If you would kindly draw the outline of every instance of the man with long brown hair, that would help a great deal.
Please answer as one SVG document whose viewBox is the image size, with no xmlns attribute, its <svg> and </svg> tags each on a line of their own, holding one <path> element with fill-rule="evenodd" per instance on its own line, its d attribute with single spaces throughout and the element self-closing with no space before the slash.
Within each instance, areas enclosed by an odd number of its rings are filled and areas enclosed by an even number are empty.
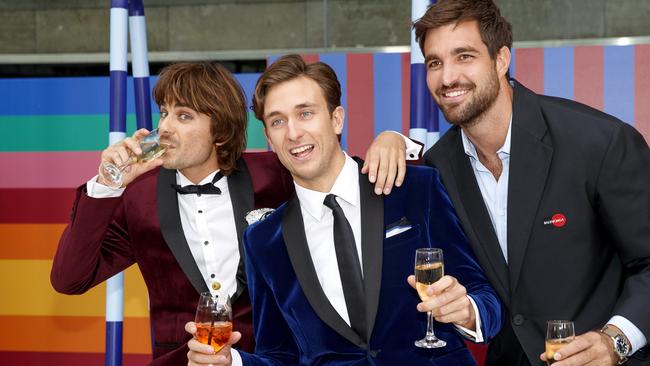
<svg viewBox="0 0 650 366">
<path fill-rule="evenodd" d="M 163 69 L 153 91 L 154 99 L 160 107 L 158 130 L 161 143 L 167 147 L 163 156 L 150 161 L 131 165 L 124 170 L 122 187 L 111 189 L 101 167 L 104 163 L 121 164 L 142 152 L 139 143 L 149 132 L 141 129 L 131 137 L 109 147 L 101 153 L 100 175 L 78 188 L 69 224 L 62 235 L 52 268 L 51 281 L 57 291 L 69 294 L 83 293 L 137 262 L 148 289 L 152 327 L 154 365 L 181 365 L 186 363 L 188 335 L 183 331 L 184 324 L 193 319 L 199 294 L 207 291 L 227 293 L 232 297 L 234 322 L 243 335 L 239 346 L 244 350 L 253 350 L 250 304 L 246 284 L 241 236 L 247 225 L 244 215 L 255 208 L 279 206 L 293 190 L 290 178 L 272 153 L 245 153 L 247 114 L 245 98 L 240 86 L 228 71 L 216 63 L 202 62 L 173 64 Z"/>
<path fill-rule="evenodd" d="M 487 365 L 535 365 L 546 359 L 544 352 L 546 321 L 554 319 L 574 320 L 577 337 L 552 355 L 557 366 L 621 364 L 630 358 L 628 365 L 646 365 L 647 338 L 650 334 L 650 222 L 650 153 L 644 139 L 634 128 L 609 115 L 572 101 L 538 95 L 508 77 L 512 43 L 511 27 L 492 0 L 440 0 L 429 8 L 424 16 L 413 25 L 424 57 L 429 90 L 448 121 L 454 125 L 425 155 L 425 163 L 438 168 L 478 259 L 501 298 L 507 311 L 506 322 L 501 332 L 489 345 Z"/>
</svg>

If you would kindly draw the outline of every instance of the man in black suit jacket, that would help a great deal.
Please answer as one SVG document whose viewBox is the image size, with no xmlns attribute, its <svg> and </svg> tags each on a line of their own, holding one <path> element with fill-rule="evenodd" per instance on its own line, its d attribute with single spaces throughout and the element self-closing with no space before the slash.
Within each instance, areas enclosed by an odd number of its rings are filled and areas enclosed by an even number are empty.
<svg viewBox="0 0 650 366">
<path fill-rule="evenodd" d="M 489 346 L 487 365 L 536 365 L 547 358 L 543 355 L 546 320 L 569 319 L 575 322 L 577 338 L 555 354 L 556 366 L 620 364 L 630 357 L 629 365 L 647 365 L 647 339 L 650 335 L 650 161 L 648 146 L 641 135 L 633 128 L 611 116 L 572 101 L 537 95 L 515 81 L 508 81 L 512 35 L 510 26 L 492 0 L 442 0 L 432 6 L 414 26 L 424 56 L 429 90 L 448 120 L 455 125 L 425 156 L 426 163 L 438 168 L 475 253 L 506 307 L 508 322 Z"/>
</svg>

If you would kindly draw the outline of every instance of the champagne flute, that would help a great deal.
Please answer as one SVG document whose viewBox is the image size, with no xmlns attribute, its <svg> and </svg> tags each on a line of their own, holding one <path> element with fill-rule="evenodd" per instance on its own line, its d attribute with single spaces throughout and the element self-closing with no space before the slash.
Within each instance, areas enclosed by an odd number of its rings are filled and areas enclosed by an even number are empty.
<svg viewBox="0 0 650 366">
<path fill-rule="evenodd" d="M 416 250 L 415 261 L 415 273 L 416 287 L 418 294 L 423 302 L 429 298 L 426 292 L 427 287 L 437 281 L 444 276 L 444 272 L 443 253 L 442 249 L 436 248 L 420 248 Z M 440 348 L 446 346 L 446 342 L 437 338 L 434 334 L 433 327 L 433 316 L 431 310 L 427 314 L 427 329 L 425 337 L 423 339 L 415 341 L 415 346 L 422 348 Z"/>
<path fill-rule="evenodd" d="M 547 323 L 547 329 L 545 345 L 545 350 L 547 361 L 547 365 L 552 365 L 555 361 L 553 358 L 558 349 L 566 345 L 575 339 L 574 323 L 572 321 L 562 320 L 549 320 Z"/>
<path fill-rule="evenodd" d="M 219 352 L 227 343 L 231 335 L 233 327 L 232 322 L 232 310 L 230 302 L 230 296 L 226 294 L 220 294 L 214 295 L 208 291 L 201 294 L 197 307 L 195 321 L 197 329 L 195 337 L 199 342 L 212 346 L 215 353 Z"/>
<path fill-rule="evenodd" d="M 139 141 L 140 147 L 143 152 L 139 155 L 131 154 L 129 160 L 126 161 L 119 165 L 112 164 L 107 162 L 102 164 L 102 177 L 108 182 L 108 186 L 112 188 L 118 188 L 122 186 L 123 182 L 123 170 L 129 166 L 136 163 L 142 163 L 147 162 L 163 155 L 169 145 L 162 143 L 161 145 L 158 129 L 154 129 L 146 136 Z"/>
</svg>

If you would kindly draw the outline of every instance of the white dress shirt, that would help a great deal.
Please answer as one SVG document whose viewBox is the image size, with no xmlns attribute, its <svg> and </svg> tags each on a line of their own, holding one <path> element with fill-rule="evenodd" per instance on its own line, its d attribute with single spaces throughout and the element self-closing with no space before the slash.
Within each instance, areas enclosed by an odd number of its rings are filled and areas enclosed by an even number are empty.
<svg viewBox="0 0 650 366">
<path fill-rule="evenodd" d="M 469 157 L 472 168 L 485 203 L 505 260 L 508 261 L 507 235 L 507 209 L 508 195 L 509 165 L 511 141 L 511 135 L 512 119 L 511 117 L 506 138 L 502 147 L 497 150 L 497 155 L 502 163 L 502 172 L 497 182 L 492 174 L 479 160 L 475 147 L 466 135 L 461 128 L 462 141 L 465 152 Z M 631 350 L 630 354 L 645 346 L 647 342 L 646 338 L 640 330 L 634 324 L 624 317 L 615 314 L 607 323 L 617 326 L 626 336 L 631 344 Z"/>
<path fill-rule="evenodd" d="M 214 185 L 221 189 L 222 195 L 204 194 L 200 196 L 193 194 L 177 194 L 179 206 L 179 211 L 183 232 L 195 261 L 210 292 L 216 293 L 215 288 L 220 287 L 219 292 L 227 293 L 231 296 L 237 291 L 236 274 L 240 257 L 236 225 L 226 177 L 223 177 Z M 87 195 L 94 198 L 105 198 L 122 196 L 124 189 L 113 189 L 98 183 L 96 176 L 87 183 Z M 177 171 L 176 176 L 176 183 L 182 186 L 193 184 L 190 180 Z M 215 171 L 198 183 L 200 185 L 211 182 L 217 172 Z"/>
</svg>

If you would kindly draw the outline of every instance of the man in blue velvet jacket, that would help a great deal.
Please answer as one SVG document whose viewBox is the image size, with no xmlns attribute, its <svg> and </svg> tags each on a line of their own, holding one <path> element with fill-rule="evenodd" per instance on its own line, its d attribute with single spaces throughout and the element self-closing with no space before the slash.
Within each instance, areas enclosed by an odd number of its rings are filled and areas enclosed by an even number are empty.
<svg viewBox="0 0 650 366">
<path fill-rule="evenodd" d="M 252 305 L 256 346 L 255 354 L 232 352 L 226 347 L 216 355 L 203 354 L 213 348 L 190 341 L 189 365 L 212 364 L 276 365 L 394 365 L 401 362 L 411 365 L 475 365 L 474 360 L 464 344 L 464 337 L 478 342 L 487 341 L 498 332 L 502 324 L 501 305 L 474 256 L 436 171 L 426 167 L 408 167 L 404 185 L 386 197 L 374 195 L 371 185 L 359 173 L 362 165 L 342 151 L 338 138 L 343 128 L 344 112 L 340 104 L 340 86 L 332 69 L 324 63 L 306 65 L 300 56 L 290 55 L 279 59 L 268 68 L 257 83 L 253 103 L 256 116 L 263 121 L 268 142 L 294 180 L 296 192 L 292 199 L 263 220 L 251 225 L 244 236 L 247 275 Z M 414 254 L 419 247 L 443 248 L 447 275 L 427 288 L 429 297 L 422 304 L 414 288 Z M 448 343 L 445 347 L 433 349 L 417 348 L 413 342 L 426 334 L 426 311 L 433 311 L 435 334 Z"/>
</svg>

